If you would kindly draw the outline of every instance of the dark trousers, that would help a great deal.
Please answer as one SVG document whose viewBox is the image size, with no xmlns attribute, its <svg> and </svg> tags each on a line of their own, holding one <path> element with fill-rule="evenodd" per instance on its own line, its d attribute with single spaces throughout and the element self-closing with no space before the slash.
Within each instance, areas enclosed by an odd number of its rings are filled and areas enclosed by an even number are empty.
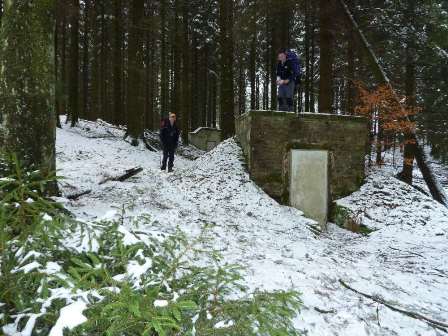
<svg viewBox="0 0 448 336">
<path fill-rule="evenodd" d="M 294 95 L 295 85 L 294 81 L 291 81 L 287 84 L 283 84 L 278 87 L 278 95 L 279 111 L 286 111 L 293 112 L 294 110 L 294 103 L 293 99 Z"/>
<path fill-rule="evenodd" d="M 175 148 L 164 148 L 163 150 L 163 154 L 162 165 L 161 169 L 166 169 L 167 163 L 168 160 L 168 168 L 171 169 L 172 167 L 173 169 Z"/>
</svg>

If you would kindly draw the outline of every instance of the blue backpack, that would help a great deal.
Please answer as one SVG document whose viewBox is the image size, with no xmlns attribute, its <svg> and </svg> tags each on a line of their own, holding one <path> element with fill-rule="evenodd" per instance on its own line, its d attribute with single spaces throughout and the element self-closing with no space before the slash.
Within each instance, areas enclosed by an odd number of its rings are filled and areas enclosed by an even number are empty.
<svg viewBox="0 0 448 336">
<path fill-rule="evenodd" d="M 288 59 L 291 63 L 294 74 L 294 79 L 296 86 L 296 88 L 299 84 L 301 79 L 301 72 L 300 61 L 296 53 L 290 50 L 289 49 L 286 53 L 287 57 L 287 61 Z"/>
</svg>

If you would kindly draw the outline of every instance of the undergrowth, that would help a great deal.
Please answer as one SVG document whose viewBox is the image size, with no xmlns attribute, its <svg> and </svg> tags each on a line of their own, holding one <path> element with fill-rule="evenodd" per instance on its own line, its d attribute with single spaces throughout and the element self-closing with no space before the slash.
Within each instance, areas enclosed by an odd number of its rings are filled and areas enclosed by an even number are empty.
<svg viewBox="0 0 448 336">
<path fill-rule="evenodd" d="M 169 235 L 143 231 L 138 228 L 151 226 L 150 215 L 138 217 L 132 230 L 124 226 L 122 220 L 87 223 L 69 218 L 58 204 L 44 197 L 43 186 L 49 181 L 37 172 L 24 172 L 16 158 L 2 155 L 0 159 L 0 299 L 0 319 L 3 333 L 10 336 L 21 331 L 21 335 L 120 335 L 249 335 L 299 335 L 292 322 L 301 305 L 299 293 L 295 291 L 250 291 L 244 283 L 244 269 L 237 265 L 225 264 L 218 252 L 206 248 L 211 238 L 206 226 L 198 237 L 192 238 L 179 230 Z M 60 312 L 68 306 L 81 308 L 68 319 L 80 319 L 76 328 L 62 330 L 65 316 Z"/>
</svg>

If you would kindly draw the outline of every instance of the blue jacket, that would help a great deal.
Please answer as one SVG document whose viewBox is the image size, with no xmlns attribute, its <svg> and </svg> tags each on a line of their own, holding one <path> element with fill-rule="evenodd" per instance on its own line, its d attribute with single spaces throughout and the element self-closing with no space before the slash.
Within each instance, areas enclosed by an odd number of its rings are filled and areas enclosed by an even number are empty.
<svg viewBox="0 0 448 336">
<path fill-rule="evenodd" d="M 294 70 L 292 66 L 291 62 L 292 61 L 287 59 L 284 64 L 283 63 L 279 61 L 277 65 L 277 69 L 276 74 L 280 79 L 284 80 L 288 79 L 291 83 L 291 81 L 295 81 L 295 75 Z"/>
<path fill-rule="evenodd" d="M 162 121 L 159 136 L 164 149 L 173 149 L 177 148 L 179 137 L 180 132 L 175 122 L 172 126 L 168 118 L 167 118 Z"/>
</svg>

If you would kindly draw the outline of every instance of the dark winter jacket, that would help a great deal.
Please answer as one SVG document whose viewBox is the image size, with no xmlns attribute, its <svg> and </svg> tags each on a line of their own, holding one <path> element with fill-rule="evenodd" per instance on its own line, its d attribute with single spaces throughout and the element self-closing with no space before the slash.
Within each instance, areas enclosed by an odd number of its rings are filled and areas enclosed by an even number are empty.
<svg viewBox="0 0 448 336">
<path fill-rule="evenodd" d="M 281 80 L 285 80 L 288 79 L 290 82 L 295 80 L 295 76 L 293 68 L 290 60 L 287 59 L 283 64 L 280 60 L 279 63 L 278 61 L 276 74 Z"/>
<path fill-rule="evenodd" d="M 176 148 L 178 144 L 179 136 L 180 132 L 175 122 L 172 126 L 168 118 L 167 118 L 162 121 L 162 122 L 159 135 L 160 137 L 161 142 L 164 149 L 171 149 L 171 150 Z"/>
</svg>

